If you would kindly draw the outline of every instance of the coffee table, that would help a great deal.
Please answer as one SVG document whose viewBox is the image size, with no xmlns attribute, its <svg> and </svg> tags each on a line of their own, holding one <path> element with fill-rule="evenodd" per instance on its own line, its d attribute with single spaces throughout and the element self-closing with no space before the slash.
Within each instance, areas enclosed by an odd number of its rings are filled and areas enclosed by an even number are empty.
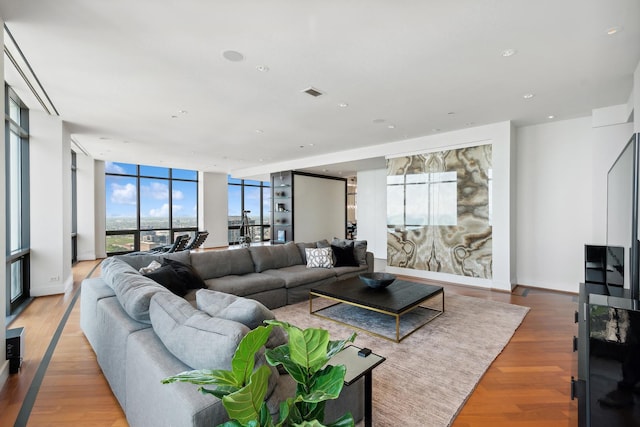
<svg viewBox="0 0 640 427">
<path fill-rule="evenodd" d="M 417 283 L 398 279 L 386 288 L 382 289 L 372 289 L 365 285 L 358 277 L 332 283 L 320 285 L 309 290 L 309 308 L 311 314 L 347 325 L 379 337 L 399 343 L 405 338 L 444 312 L 444 289 L 439 286 Z M 392 316 L 395 320 L 395 333 L 390 336 L 366 328 L 354 321 L 359 315 L 361 320 L 369 320 L 363 310 L 372 312 L 370 318 L 376 313 L 384 314 L 380 320 L 372 319 L 379 324 L 386 321 L 385 316 Z M 334 304 L 314 310 L 313 301 L 315 297 L 334 301 Z M 401 321 L 403 317 L 411 317 L 412 324 L 401 333 Z M 338 309 L 347 314 L 337 315 Z M 358 308 L 337 307 L 341 305 L 345 305 Z M 343 308 L 353 311 L 348 314 Z"/>
</svg>

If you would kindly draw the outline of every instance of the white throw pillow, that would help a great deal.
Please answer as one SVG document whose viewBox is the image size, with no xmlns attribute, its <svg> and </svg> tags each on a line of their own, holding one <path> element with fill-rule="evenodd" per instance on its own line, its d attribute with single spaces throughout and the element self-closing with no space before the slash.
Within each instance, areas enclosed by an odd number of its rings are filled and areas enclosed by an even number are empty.
<svg viewBox="0 0 640 427">
<path fill-rule="evenodd" d="M 328 248 L 305 248 L 305 252 L 307 260 L 307 268 L 333 268 L 333 254 L 331 248 Z"/>
<path fill-rule="evenodd" d="M 143 267 L 138 270 L 142 274 L 147 274 L 152 272 L 162 267 L 162 264 L 154 260 L 147 267 Z"/>
</svg>

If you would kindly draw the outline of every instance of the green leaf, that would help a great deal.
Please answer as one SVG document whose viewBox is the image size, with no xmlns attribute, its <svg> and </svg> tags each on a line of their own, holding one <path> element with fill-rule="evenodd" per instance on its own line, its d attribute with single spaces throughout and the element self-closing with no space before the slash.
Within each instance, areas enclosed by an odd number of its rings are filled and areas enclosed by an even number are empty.
<svg viewBox="0 0 640 427">
<path fill-rule="evenodd" d="M 288 345 L 283 345 L 273 349 L 269 349 L 265 352 L 268 363 L 274 366 L 281 364 L 284 368 L 298 384 L 306 384 L 308 381 L 308 371 L 291 360 Z"/>
<path fill-rule="evenodd" d="M 266 343 L 273 327 L 272 325 L 267 326 L 260 326 L 252 330 L 243 337 L 236 351 L 232 360 L 232 372 L 237 381 L 243 386 L 248 383 L 249 379 L 253 372 L 255 363 L 255 355 Z"/>
<path fill-rule="evenodd" d="M 246 427 L 242 425 L 242 424 L 235 420 L 231 420 L 219 425 L 217 426 L 219 427 Z"/>
<path fill-rule="evenodd" d="M 327 348 L 327 358 L 330 359 L 335 355 L 344 349 L 347 343 L 354 341 L 357 335 L 354 331 L 350 337 L 344 340 L 336 341 L 330 341 Z"/>
<path fill-rule="evenodd" d="M 320 369 L 327 363 L 327 348 L 329 341 L 329 331 L 317 328 L 310 328 L 303 330 L 286 322 L 269 320 L 267 324 L 283 327 L 287 333 L 289 338 L 289 345 L 290 357 L 293 362 L 305 368 L 311 374 Z"/>
<path fill-rule="evenodd" d="M 302 396 L 305 402 L 319 402 L 327 400 L 335 399 L 339 396 L 344 384 L 344 378 L 346 373 L 346 369 L 344 365 L 334 366 L 328 365 L 323 370 L 318 372 L 314 377 L 314 381 L 309 391 L 309 394 Z"/>
<path fill-rule="evenodd" d="M 353 427 L 355 426 L 355 422 L 351 413 L 347 413 L 332 423 L 328 424 L 328 426 L 326 427 Z"/>
<path fill-rule="evenodd" d="M 246 424 L 253 420 L 258 420 L 267 389 L 268 379 L 271 373 L 270 368 L 264 364 L 252 374 L 247 385 L 239 390 L 222 398 L 223 404 L 230 418 L 237 420 L 242 424 Z"/>
<path fill-rule="evenodd" d="M 199 391 L 204 394 L 210 394 L 220 399 L 221 399 L 225 396 L 234 392 L 238 391 L 240 389 L 237 387 L 232 387 L 220 386 L 214 389 L 208 389 L 202 386 L 198 388 L 198 392 Z"/>
<path fill-rule="evenodd" d="M 313 420 L 311 421 L 303 421 L 302 423 L 298 423 L 292 425 L 295 427 L 325 427 L 324 425 L 317 420 Z"/>
<path fill-rule="evenodd" d="M 198 385 L 211 385 L 216 386 L 216 390 L 220 390 L 220 393 L 228 394 L 242 387 L 245 384 L 239 384 L 235 377 L 230 371 L 222 370 L 194 370 L 185 372 L 166 378 L 160 381 L 164 384 L 179 382 L 186 382 Z M 204 392 L 217 395 L 219 393 L 212 390 L 203 391 L 203 386 L 199 389 Z"/>
</svg>

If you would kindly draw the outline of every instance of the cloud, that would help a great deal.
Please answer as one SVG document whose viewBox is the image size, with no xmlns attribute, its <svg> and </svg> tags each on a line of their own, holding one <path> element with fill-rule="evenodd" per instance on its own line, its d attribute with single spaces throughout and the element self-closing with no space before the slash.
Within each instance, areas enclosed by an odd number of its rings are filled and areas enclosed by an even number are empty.
<svg viewBox="0 0 640 427">
<path fill-rule="evenodd" d="M 158 209 L 150 209 L 149 212 L 149 216 L 154 217 L 168 217 L 169 215 L 169 204 L 165 203 Z M 184 208 L 180 205 L 175 205 L 174 203 L 173 208 L 174 213 L 176 213 L 182 210 Z"/>
<path fill-rule="evenodd" d="M 151 182 L 150 185 L 141 185 L 141 195 L 144 197 L 150 197 L 156 200 L 168 200 L 168 193 L 169 195 L 168 185 L 163 183 L 157 182 Z"/>
<path fill-rule="evenodd" d="M 152 217 L 164 217 L 168 216 L 169 211 L 169 207 L 168 203 L 164 203 L 159 209 L 150 209 L 149 214 Z"/>
<path fill-rule="evenodd" d="M 180 200 L 184 199 L 184 194 L 182 191 L 178 190 L 173 190 L 172 193 L 173 200 Z"/>
<path fill-rule="evenodd" d="M 113 203 L 131 205 L 136 205 L 137 201 L 136 187 L 133 183 L 129 183 L 122 185 L 116 183 L 112 183 L 111 186 L 112 193 L 110 199 Z"/>
<path fill-rule="evenodd" d="M 108 173 L 125 174 L 125 170 L 120 166 L 112 162 L 105 162 L 105 172 Z"/>
</svg>

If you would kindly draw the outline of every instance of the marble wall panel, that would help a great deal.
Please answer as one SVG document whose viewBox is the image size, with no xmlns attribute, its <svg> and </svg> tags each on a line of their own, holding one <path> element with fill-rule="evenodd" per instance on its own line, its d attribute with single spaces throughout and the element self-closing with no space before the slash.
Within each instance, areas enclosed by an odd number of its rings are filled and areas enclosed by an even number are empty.
<svg viewBox="0 0 640 427">
<path fill-rule="evenodd" d="M 388 159 L 387 164 L 388 188 L 395 182 L 395 205 L 388 205 L 387 264 L 393 266 L 488 279 L 492 278 L 491 178 L 492 160 L 491 144 L 480 146 Z M 455 220 L 452 224 L 449 216 L 433 214 L 434 208 L 421 205 L 438 204 L 433 195 L 417 200 L 405 195 L 403 207 L 399 203 L 397 182 L 431 181 L 442 172 L 455 172 Z M 425 183 L 431 190 L 416 192 L 421 194 L 438 191 L 437 185 Z M 430 212 L 421 220 L 415 220 L 415 212 Z M 404 210 L 407 223 L 398 214 Z M 409 191 L 404 194 L 417 194 Z M 447 225 L 438 224 L 439 220 Z"/>
</svg>

